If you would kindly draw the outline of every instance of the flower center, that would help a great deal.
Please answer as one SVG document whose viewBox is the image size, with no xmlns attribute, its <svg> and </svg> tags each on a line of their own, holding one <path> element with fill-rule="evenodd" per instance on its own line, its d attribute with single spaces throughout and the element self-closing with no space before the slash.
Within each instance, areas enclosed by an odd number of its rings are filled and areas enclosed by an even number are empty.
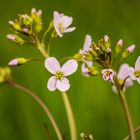
<svg viewBox="0 0 140 140">
<path fill-rule="evenodd" d="M 56 79 L 58 80 L 62 80 L 62 79 L 64 75 L 64 73 L 60 71 L 56 72 L 55 76 L 56 74 Z"/>
<path fill-rule="evenodd" d="M 136 77 L 140 77 L 140 69 L 136 71 L 135 70 L 134 74 Z"/>
</svg>

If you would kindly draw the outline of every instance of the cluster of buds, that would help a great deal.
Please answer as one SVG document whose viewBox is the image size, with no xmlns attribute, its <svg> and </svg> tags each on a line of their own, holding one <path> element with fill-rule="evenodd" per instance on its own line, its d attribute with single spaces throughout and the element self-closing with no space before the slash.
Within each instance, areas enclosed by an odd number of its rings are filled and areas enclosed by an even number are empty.
<svg viewBox="0 0 140 140">
<path fill-rule="evenodd" d="M 6 67 L 0 67 L 0 84 L 8 81 L 11 79 L 11 72 L 10 68 Z"/>
<path fill-rule="evenodd" d="M 37 11 L 36 10 L 34 7 L 31 11 L 31 15 L 23 14 L 19 14 L 17 19 L 16 19 L 13 21 L 9 21 L 9 24 L 11 28 L 14 32 L 14 34 L 9 34 L 8 33 L 7 38 L 13 42 L 18 43 L 16 44 L 22 45 L 26 43 L 27 44 L 35 44 L 35 40 L 37 33 L 39 33 L 41 31 L 42 27 L 42 20 L 41 18 L 42 12 L 41 10 Z"/>
<path fill-rule="evenodd" d="M 81 136 L 81 140 L 94 140 L 93 136 L 91 135 L 93 134 L 89 134 L 81 133 L 80 136 Z"/>
</svg>

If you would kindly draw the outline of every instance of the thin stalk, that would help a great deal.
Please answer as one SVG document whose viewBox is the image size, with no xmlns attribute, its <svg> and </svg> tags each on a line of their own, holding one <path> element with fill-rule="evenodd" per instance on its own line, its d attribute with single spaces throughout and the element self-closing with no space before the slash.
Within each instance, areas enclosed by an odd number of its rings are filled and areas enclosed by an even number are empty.
<svg viewBox="0 0 140 140">
<path fill-rule="evenodd" d="M 13 81 L 9 81 L 6 83 L 13 87 L 22 91 L 33 98 L 41 107 L 44 111 L 50 120 L 51 123 L 55 131 L 58 138 L 58 140 L 63 140 L 63 138 L 59 129 L 58 124 L 57 126 L 56 122 L 51 113 L 45 104 L 35 93 L 23 86 Z"/>
<path fill-rule="evenodd" d="M 140 126 L 139 126 L 134 129 L 135 134 L 140 130 Z M 131 135 L 129 135 L 125 137 L 124 140 L 129 140 L 130 136 Z"/>
<path fill-rule="evenodd" d="M 44 44 L 41 44 L 39 41 L 37 44 L 37 47 L 42 55 L 46 58 L 49 56 L 45 49 Z"/>
<path fill-rule="evenodd" d="M 77 131 L 76 127 L 73 113 L 71 105 L 66 92 L 64 92 L 61 94 L 63 99 L 66 111 L 69 125 L 70 130 L 71 140 L 77 140 Z"/>
<path fill-rule="evenodd" d="M 51 44 L 54 38 L 52 36 L 49 41 L 47 49 L 48 55 L 50 55 Z"/>
<path fill-rule="evenodd" d="M 121 89 L 117 79 L 116 76 L 114 79 L 115 85 L 117 89 L 120 100 L 122 104 L 123 109 L 125 114 L 125 117 L 127 121 L 128 126 L 130 133 L 131 140 L 136 140 L 136 138 L 133 125 L 132 119 L 129 109 L 126 98 L 125 99 L 125 94 L 124 93 Z"/>
</svg>

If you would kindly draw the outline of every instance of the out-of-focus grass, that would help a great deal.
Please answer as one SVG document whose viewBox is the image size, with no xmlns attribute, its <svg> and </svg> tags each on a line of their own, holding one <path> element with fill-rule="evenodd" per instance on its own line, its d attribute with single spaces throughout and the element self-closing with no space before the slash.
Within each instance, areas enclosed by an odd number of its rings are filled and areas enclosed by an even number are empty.
<svg viewBox="0 0 140 140">
<path fill-rule="evenodd" d="M 31 0 L 27 1 L 19 0 L 6 0 L 1 2 L 0 7 L 0 65 L 5 66 L 10 59 L 18 56 L 35 57 L 39 58 L 41 55 L 33 48 L 29 46 L 18 46 L 8 41 L 5 36 L 10 32 L 8 21 L 14 19 L 18 13 L 29 13 L 32 7 L 43 10 L 44 31 L 46 28 L 53 15 L 53 11 L 57 10 L 73 17 L 74 19 L 73 25 L 77 28 L 74 32 L 64 35 L 64 37 L 60 39 L 56 39 L 53 44 L 52 54 L 58 58 L 72 55 L 78 51 L 82 47 L 85 35 L 88 34 L 92 35 L 94 41 L 96 41 L 108 33 L 114 45 L 120 38 L 123 38 L 125 43 L 125 47 L 131 44 L 135 43 L 137 47 L 134 55 L 127 59 L 127 61 L 130 65 L 134 65 L 135 60 L 140 53 L 140 27 L 139 29 L 140 21 L 140 1 L 136 0 L 116 0 L 118 1 L 110 0 L 103 1 L 101 0 L 76 0 L 78 1 L 72 0 L 51 0 L 53 1 L 45 0 Z M 84 78 L 81 74 L 79 65 L 79 71 L 74 75 L 70 77 L 71 83 L 71 88 L 68 93 L 73 107 L 79 134 L 82 132 L 91 133 L 95 136 L 96 140 L 122 140 L 128 131 L 118 96 L 112 92 L 110 85 L 102 80 L 103 79 L 98 77 Z M 35 101 L 20 91 L 11 88 L 5 85 L 0 85 L 0 140 L 43 140 L 48 138 L 43 126 L 45 122 L 56 140 L 56 138 L 53 129 L 47 117 Z M 46 85 L 49 75 L 42 63 L 34 62 L 17 68 L 12 69 L 14 79 L 20 83 L 25 85 L 37 93 L 36 94 L 42 98 L 55 117 L 62 131 L 66 136 L 66 140 L 70 139 L 65 111 L 60 93 L 58 92 L 51 93 L 47 90 Z M 140 122 L 140 111 L 139 107 L 140 96 L 139 92 L 140 86 L 135 83 L 134 86 L 128 89 L 126 94 L 132 115 L 134 124 L 136 127 Z"/>
</svg>

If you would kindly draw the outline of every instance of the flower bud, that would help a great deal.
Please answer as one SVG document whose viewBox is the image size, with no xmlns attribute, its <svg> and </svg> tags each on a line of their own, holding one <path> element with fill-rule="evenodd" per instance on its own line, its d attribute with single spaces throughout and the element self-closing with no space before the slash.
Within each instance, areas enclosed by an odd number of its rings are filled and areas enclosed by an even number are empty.
<svg viewBox="0 0 140 140">
<path fill-rule="evenodd" d="M 24 64 L 30 60 L 25 58 L 24 58 L 20 57 L 22 58 L 15 58 L 11 60 L 8 64 L 10 66 L 14 67 L 15 66 L 19 66 Z"/>
<path fill-rule="evenodd" d="M 2 83 L 6 82 L 6 81 L 11 79 L 11 70 L 7 67 L 3 67 L 5 68 L 0 67 L 0 83 Z"/>
<path fill-rule="evenodd" d="M 104 42 L 104 44 L 106 48 L 110 48 L 111 45 L 109 37 L 106 35 L 105 35 L 103 40 Z"/>
<path fill-rule="evenodd" d="M 134 52 L 135 48 L 135 45 L 132 45 L 130 46 L 123 52 L 122 57 L 125 58 L 127 57 Z"/>
<path fill-rule="evenodd" d="M 17 35 L 13 34 L 8 34 L 7 36 L 7 40 L 8 38 L 9 40 L 18 44 L 21 45 L 25 44 L 25 40 L 24 40 Z"/>
<path fill-rule="evenodd" d="M 8 22 L 12 29 L 17 31 L 21 31 L 21 27 L 18 23 L 11 21 Z"/>
<path fill-rule="evenodd" d="M 99 70 L 95 67 L 91 66 L 93 67 L 89 67 L 89 73 L 94 76 L 98 75 L 99 74 Z"/>
<path fill-rule="evenodd" d="M 118 53 L 122 51 L 123 44 L 123 40 L 121 38 L 117 43 L 115 50 L 117 54 Z"/>
<path fill-rule="evenodd" d="M 83 59 L 83 55 L 80 53 L 75 54 L 73 57 L 73 58 L 79 62 L 81 62 Z"/>
</svg>

